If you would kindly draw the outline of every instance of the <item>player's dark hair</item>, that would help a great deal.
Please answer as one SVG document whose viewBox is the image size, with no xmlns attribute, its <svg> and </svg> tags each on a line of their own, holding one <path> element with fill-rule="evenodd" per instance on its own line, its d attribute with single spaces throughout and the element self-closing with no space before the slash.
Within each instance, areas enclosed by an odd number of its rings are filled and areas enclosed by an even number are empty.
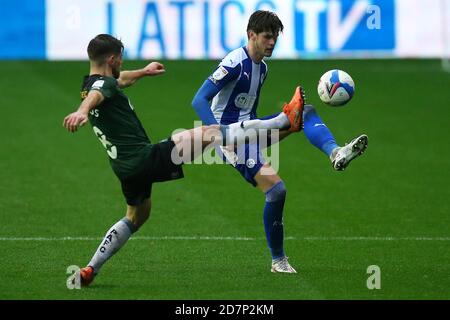
<svg viewBox="0 0 450 320">
<path fill-rule="evenodd" d="M 99 34 L 89 42 L 87 50 L 90 61 L 102 62 L 106 59 L 108 55 L 118 55 L 122 53 L 124 48 L 123 43 L 118 39 L 110 35 L 106 34 Z"/>
<path fill-rule="evenodd" d="M 247 28 L 247 32 L 252 31 L 256 33 L 267 32 L 271 32 L 275 35 L 283 31 L 284 27 L 281 21 L 278 17 L 274 12 L 262 10 L 255 11 L 250 17 Z"/>
</svg>

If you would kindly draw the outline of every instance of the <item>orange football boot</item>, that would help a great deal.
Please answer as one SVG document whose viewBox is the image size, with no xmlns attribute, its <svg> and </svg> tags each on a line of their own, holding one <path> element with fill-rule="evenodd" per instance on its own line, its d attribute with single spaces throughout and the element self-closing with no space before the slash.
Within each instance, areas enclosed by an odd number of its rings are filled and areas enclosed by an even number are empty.
<svg viewBox="0 0 450 320">
<path fill-rule="evenodd" d="M 82 286 L 89 286 L 89 284 L 93 281 L 95 276 L 94 271 L 94 270 L 91 266 L 87 266 L 87 267 L 80 269 L 80 281 Z"/>
<path fill-rule="evenodd" d="M 303 88 L 300 86 L 298 86 L 295 91 L 294 95 L 289 103 L 285 103 L 283 107 L 283 111 L 288 117 L 290 124 L 289 132 L 297 132 L 303 130 L 303 110 L 305 102 L 305 97 Z"/>
</svg>

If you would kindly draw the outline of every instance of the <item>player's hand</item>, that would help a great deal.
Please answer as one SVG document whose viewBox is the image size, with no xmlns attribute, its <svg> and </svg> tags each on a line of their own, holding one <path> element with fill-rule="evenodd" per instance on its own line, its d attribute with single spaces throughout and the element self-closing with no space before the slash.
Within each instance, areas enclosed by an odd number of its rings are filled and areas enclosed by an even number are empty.
<svg viewBox="0 0 450 320">
<path fill-rule="evenodd" d="M 69 132 L 75 132 L 77 131 L 79 127 L 83 126 L 88 120 L 88 118 L 87 114 L 85 114 L 79 111 L 77 111 L 70 114 L 64 118 L 63 125 Z"/>
<path fill-rule="evenodd" d="M 153 76 L 160 75 L 164 73 L 165 73 L 165 69 L 164 65 L 158 62 L 152 62 L 146 66 L 143 70 L 146 76 Z"/>
</svg>

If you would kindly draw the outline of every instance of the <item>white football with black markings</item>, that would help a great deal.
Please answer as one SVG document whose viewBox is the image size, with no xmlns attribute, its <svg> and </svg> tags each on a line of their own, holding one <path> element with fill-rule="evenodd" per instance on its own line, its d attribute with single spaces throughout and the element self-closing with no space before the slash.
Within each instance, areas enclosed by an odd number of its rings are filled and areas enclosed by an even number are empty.
<svg viewBox="0 0 450 320">
<path fill-rule="evenodd" d="M 351 76 L 347 73 L 341 70 L 336 69 L 330 70 L 323 74 L 319 81 L 317 90 L 320 98 L 323 102 L 331 106 L 342 106 L 348 103 L 352 98 L 354 94 L 355 90 L 355 85 L 353 80 Z"/>
</svg>

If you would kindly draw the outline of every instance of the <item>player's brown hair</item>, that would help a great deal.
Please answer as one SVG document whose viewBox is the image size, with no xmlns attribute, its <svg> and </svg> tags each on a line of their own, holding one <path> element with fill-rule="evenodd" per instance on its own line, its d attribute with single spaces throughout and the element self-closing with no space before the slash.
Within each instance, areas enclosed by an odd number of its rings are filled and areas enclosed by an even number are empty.
<svg viewBox="0 0 450 320">
<path fill-rule="evenodd" d="M 271 32 L 275 35 L 283 31 L 284 27 L 280 19 L 274 12 L 262 10 L 257 10 L 250 16 L 247 28 L 247 32 L 252 31 L 256 33 L 267 32 Z"/>
<path fill-rule="evenodd" d="M 90 60 L 96 62 L 101 63 L 110 55 L 119 55 L 123 52 L 124 46 L 122 42 L 118 39 L 110 35 L 106 34 L 99 34 L 94 38 L 90 41 L 87 49 L 88 55 Z"/>
</svg>

